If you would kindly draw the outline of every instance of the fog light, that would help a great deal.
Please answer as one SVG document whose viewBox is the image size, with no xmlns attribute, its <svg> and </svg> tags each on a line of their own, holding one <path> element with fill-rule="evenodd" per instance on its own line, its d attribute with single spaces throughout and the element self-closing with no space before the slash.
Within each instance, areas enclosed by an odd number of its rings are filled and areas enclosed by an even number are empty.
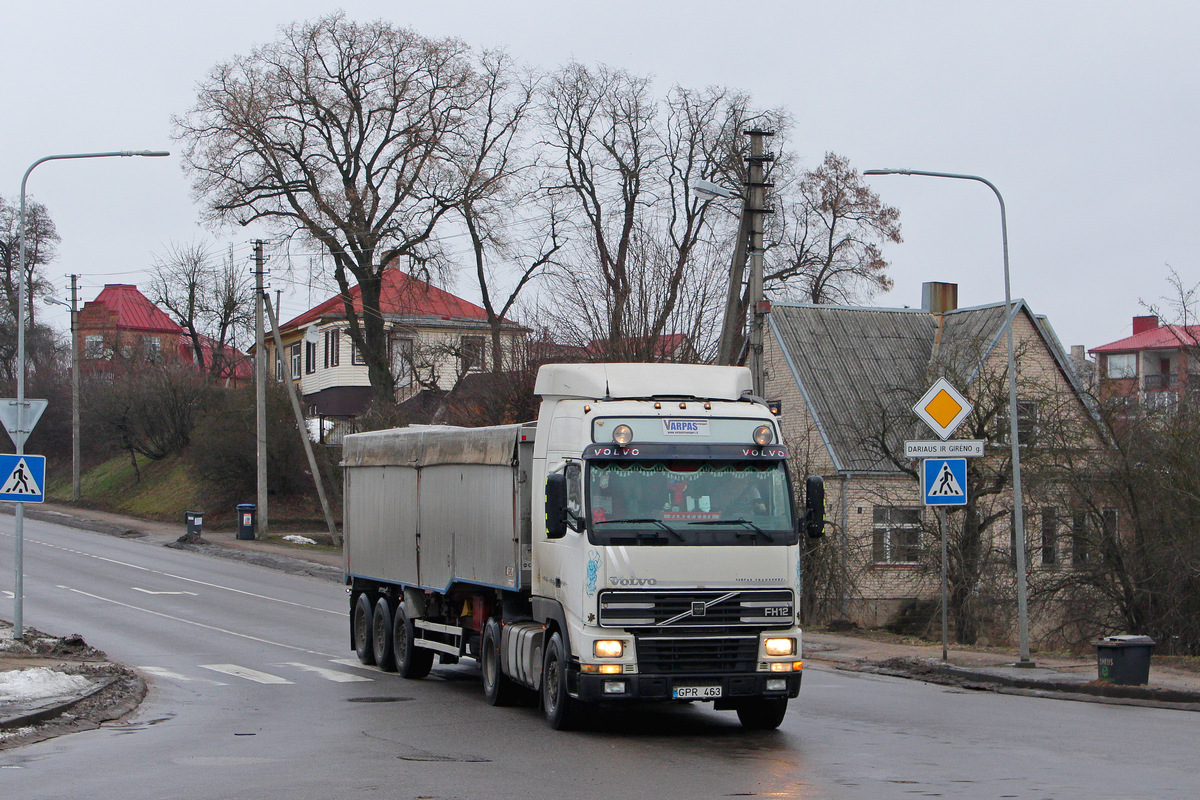
<svg viewBox="0 0 1200 800">
<path fill-rule="evenodd" d="M 599 666 L 600 674 L 612 675 L 613 674 L 620 674 L 622 671 L 622 666 L 618 664 L 603 664 Z"/>
<path fill-rule="evenodd" d="M 606 681 L 604 684 L 604 694 L 624 694 L 626 691 L 626 685 L 624 681 Z"/>
<path fill-rule="evenodd" d="M 620 658 L 623 654 L 623 641 L 619 640 L 596 640 L 593 647 L 595 657 L 600 658 Z"/>
<path fill-rule="evenodd" d="M 765 653 L 769 656 L 788 656 L 795 654 L 795 639 L 791 638 L 767 638 L 764 643 Z"/>
<path fill-rule="evenodd" d="M 633 438 L 633 432 L 630 426 L 622 424 L 616 427 L 613 432 L 613 439 L 615 443 L 621 446 L 629 445 Z"/>
<path fill-rule="evenodd" d="M 770 679 L 766 681 L 765 687 L 767 691 L 787 691 L 787 681 L 784 679 Z"/>
</svg>

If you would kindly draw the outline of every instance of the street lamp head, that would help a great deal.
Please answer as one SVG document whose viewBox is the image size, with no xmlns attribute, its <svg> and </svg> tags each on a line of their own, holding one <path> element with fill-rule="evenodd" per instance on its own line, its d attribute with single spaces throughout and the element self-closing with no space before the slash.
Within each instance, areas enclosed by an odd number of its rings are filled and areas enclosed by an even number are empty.
<svg viewBox="0 0 1200 800">
<path fill-rule="evenodd" d="M 170 155 L 170 151 L 158 151 L 144 150 L 142 151 L 126 151 L 120 154 L 126 156 L 155 157 L 166 157 Z"/>
<path fill-rule="evenodd" d="M 700 195 L 708 197 L 718 197 L 732 199 L 742 198 L 740 194 L 734 191 L 707 180 L 698 179 L 692 182 L 691 187 Z"/>
<path fill-rule="evenodd" d="M 70 308 L 71 306 L 69 302 L 53 297 L 47 296 L 43 298 L 44 304 L 49 305 L 61 305 Z"/>
<path fill-rule="evenodd" d="M 871 169 L 869 170 L 864 170 L 862 174 L 865 175 L 886 175 L 899 174 L 903 175 L 912 173 L 908 170 L 892 169 Z"/>
</svg>

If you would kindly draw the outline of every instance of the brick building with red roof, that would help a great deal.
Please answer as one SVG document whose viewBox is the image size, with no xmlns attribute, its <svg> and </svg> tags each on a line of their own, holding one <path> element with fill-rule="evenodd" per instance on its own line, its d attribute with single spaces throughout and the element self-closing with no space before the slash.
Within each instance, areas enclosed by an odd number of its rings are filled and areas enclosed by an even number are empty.
<svg viewBox="0 0 1200 800">
<path fill-rule="evenodd" d="M 1133 317 L 1133 334 L 1123 339 L 1094 348 L 1089 351 L 1097 359 L 1100 396 L 1102 400 L 1124 397 L 1149 409 L 1173 406 L 1182 396 L 1200 389 L 1200 366 L 1195 357 L 1200 348 L 1200 325 L 1161 325 L 1157 315 Z M 1189 382 L 1189 375 L 1197 377 Z"/>
<path fill-rule="evenodd" d="M 383 270 L 380 307 L 388 334 L 389 356 L 397 387 L 397 401 L 406 400 L 422 388 L 436 387 L 442 390 L 451 390 L 462 376 L 491 368 L 490 330 L 485 309 L 393 267 Z M 335 295 L 279 326 L 280 336 L 292 379 L 298 382 L 306 413 L 312 417 L 351 418 L 365 411 L 371 397 L 367 367 L 350 338 L 342 295 Z M 502 349 L 506 354 L 514 352 L 526 329 L 507 321 L 502 325 Z M 276 380 L 283 380 L 283 361 L 276 352 L 272 335 L 266 336 L 267 364 L 274 364 Z M 354 286 L 349 295 L 356 314 L 362 311 L 361 288 Z"/>
<path fill-rule="evenodd" d="M 78 314 L 76 336 L 81 368 L 91 374 L 110 374 L 118 368 L 128 368 L 140 362 L 195 364 L 195 359 L 190 338 L 185 329 L 141 293 L 136 286 L 127 284 L 109 284 L 104 287 L 94 300 L 86 302 Z M 248 357 L 236 349 L 226 347 L 222 358 L 228 366 L 225 377 L 237 380 L 251 378 L 252 370 Z M 210 363 L 217 344 L 205 336 L 201 343 L 206 368 Z"/>
</svg>

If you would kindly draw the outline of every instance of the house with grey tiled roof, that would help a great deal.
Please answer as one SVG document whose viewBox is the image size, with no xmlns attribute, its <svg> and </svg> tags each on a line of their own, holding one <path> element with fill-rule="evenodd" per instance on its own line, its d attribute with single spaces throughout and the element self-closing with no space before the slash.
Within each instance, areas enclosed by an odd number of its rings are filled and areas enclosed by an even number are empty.
<svg viewBox="0 0 1200 800">
<path fill-rule="evenodd" d="M 888 623 L 908 607 L 938 598 L 938 539 L 935 515 L 924 506 L 915 461 L 904 457 L 904 441 L 937 439 L 911 409 L 938 377 L 945 377 L 976 406 L 956 437 L 987 441 L 984 458 L 970 460 L 978 503 L 967 512 L 950 513 L 950 526 L 987 523 L 982 543 L 993 568 L 1005 573 L 1011 562 L 1011 488 L 996 479 L 1008 476 L 1006 325 L 1011 315 L 1018 356 L 1020 442 L 1032 461 L 1042 457 L 1046 448 L 1036 449 L 1039 434 L 1046 441 L 1068 429 L 1058 420 L 1072 418 L 1072 430 L 1095 432 L 1081 386 L 1048 321 L 1017 299 L 1010 313 L 1004 302 L 958 309 L 956 286 L 926 283 L 923 307 L 897 309 L 819 305 L 772 305 L 764 348 L 767 398 L 781 402 L 783 433 L 793 455 L 795 473 L 825 476 L 828 529 L 823 557 L 814 556 L 807 591 L 820 598 L 818 615 L 874 626 Z M 1025 513 L 1027 546 L 1035 549 L 1036 565 L 1057 569 L 1070 552 L 1060 524 L 1052 521 L 1043 532 L 1038 511 Z M 1025 508 L 1065 504 L 1066 500 L 1035 480 L 1027 485 Z M 973 589 L 994 592 L 1000 604 L 1013 584 L 1002 575 Z"/>
</svg>

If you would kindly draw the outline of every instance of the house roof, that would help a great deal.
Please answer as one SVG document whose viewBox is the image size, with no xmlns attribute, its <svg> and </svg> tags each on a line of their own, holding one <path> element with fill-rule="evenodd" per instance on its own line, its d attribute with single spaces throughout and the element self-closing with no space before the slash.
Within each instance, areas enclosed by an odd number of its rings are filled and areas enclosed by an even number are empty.
<svg viewBox="0 0 1200 800">
<path fill-rule="evenodd" d="M 91 303 L 102 305 L 115 315 L 115 327 L 119 329 L 175 334 L 182 334 L 184 329 L 141 293 L 135 285 L 119 284 L 110 284 L 105 286 Z"/>
<path fill-rule="evenodd" d="M 826 447 L 838 471 L 895 472 L 896 468 L 882 454 L 876 440 L 883 428 L 881 416 L 891 424 L 885 434 L 891 451 L 900 450 L 903 440 L 929 438 L 914 414 L 905 413 L 938 374 L 956 375 L 968 385 L 977 377 L 984 363 L 1001 343 L 1007 317 L 1004 303 L 949 311 L 940 318 L 920 309 L 889 309 L 819 305 L 773 305 L 769 323 Z M 1067 359 L 1046 321 L 1033 316 L 1023 301 L 1017 300 L 1015 312 L 1027 314 L 1071 383 L 1079 390 Z"/>
<path fill-rule="evenodd" d="M 1147 330 L 1129 337 L 1091 349 L 1088 353 L 1095 354 L 1125 353 L 1149 350 L 1176 349 L 1200 346 L 1200 325 L 1183 326 L 1177 325 L 1167 325 Z"/>
<path fill-rule="evenodd" d="M 380 309 L 383 314 L 436 319 L 465 320 L 480 322 L 488 320 L 485 309 L 459 297 L 411 276 L 395 268 L 388 268 L 383 271 L 380 301 Z M 326 316 L 345 317 L 345 310 L 341 294 L 332 297 L 280 326 L 282 332 L 306 326 Z M 358 313 L 362 310 L 361 287 L 355 285 L 349 289 L 354 308 Z"/>
</svg>

